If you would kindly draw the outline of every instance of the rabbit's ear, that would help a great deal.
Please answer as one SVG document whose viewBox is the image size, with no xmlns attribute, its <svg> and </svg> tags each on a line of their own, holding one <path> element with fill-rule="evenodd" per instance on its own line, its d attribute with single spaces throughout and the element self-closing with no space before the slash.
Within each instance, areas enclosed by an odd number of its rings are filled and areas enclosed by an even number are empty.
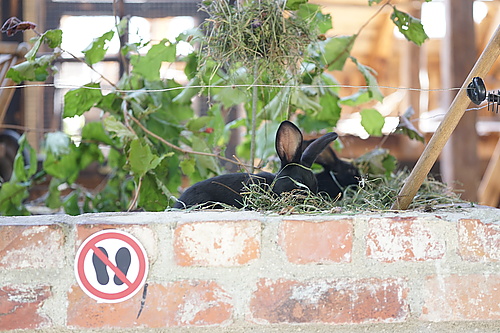
<svg viewBox="0 0 500 333">
<path fill-rule="evenodd" d="M 338 134 L 334 132 L 331 132 L 324 135 L 317 139 L 313 142 L 307 147 L 302 155 L 300 162 L 307 167 L 311 167 L 314 162 L 320 153 L 333 141 L 338 138 Z"/>
<path fill-rule="evenodd" d="M 328 166 L 330 167 L 339 163 L 340 163 L 340 159 L 339 158 L 334 151 L 330 146 L 327 146 L 320 154 L 317 158 L 315 162 L 323 166 Z"/>
<path fill-rule="evenodd" d="M 276 136 L 276 140 L 275 144 L 277 153 L 281 161 L 283 166 L 290 163 L 299 163 L 302 153 L 302 148 L 301 148 L 303 139 L 302 134 L 298 128 L 292 123 L 288 121 L 283 121 L 280 125 L 277 132 Z"/>
</svg>

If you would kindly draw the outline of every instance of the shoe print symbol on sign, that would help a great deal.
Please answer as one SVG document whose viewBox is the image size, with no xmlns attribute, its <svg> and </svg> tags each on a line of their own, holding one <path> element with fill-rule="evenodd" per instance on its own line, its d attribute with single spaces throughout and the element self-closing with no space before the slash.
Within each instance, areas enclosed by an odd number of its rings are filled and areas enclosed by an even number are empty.
<svg viewBox="0 0 500 333">
<path fill-rule="evenodd" d="M 96 273 L 97 280 L 101 285 L 105 285 L 109 283 L 108 265 L 99 258 L 98 251 L 93 254 L 92 260 Z M 115 258 L 116 267 L 126 276 L 131 264 L 131 255 L 129 250 L 125 247 L 121 247 L 117 252 Z M 122 285 L 124 282 L 123 282 L 116 273 L 113 280 L 116 285 Z M 109 259 L 107 251 L 102 247 L 98 247 L 98 250 L 102 252 L 101 258 L 103 256 Z"/>
<path fill-rule="evenodd" d="M 145 282 L 148 271 L 148 261 L 146 253 L 142 245 L 132 235 L 118 230 L 108 229 L 96 233 L 92 235 L 84 241 L 78 250 L 75 261 L 75 275 L 80 286 L 85 293 L 99 302 L 114 303 L 121 302 L 133 296 L 141 289 Z"/>
</svg>

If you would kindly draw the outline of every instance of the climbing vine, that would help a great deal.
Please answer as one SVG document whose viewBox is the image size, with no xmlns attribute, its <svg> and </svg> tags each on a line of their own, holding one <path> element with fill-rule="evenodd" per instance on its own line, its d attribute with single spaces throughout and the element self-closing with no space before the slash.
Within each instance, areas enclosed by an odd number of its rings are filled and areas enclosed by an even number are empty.
<svg viewBox="0 0 500 333">
<path fill-rule="evenodd" d="M 293 117 L 306 133 L 335 128 L 343 105 L 362 105 L 373 100 L 381 101 L 383 96 L 377 85 L 376 73 L 349 54 L 358 35 L 326 37 L 326 32 L 332 28 L 331 17 L 321 12 L 321 8 L 304 0 L 286 0 L 236 1 L 235 6 L 224 0 L 206 0 L 199 6 L 209 17 L 200 28 L 185 32 L 174 40 L 164 39 L 156 43 L 144 41 L 122 45 L 120 53 L 131 66 L 116 83 L 100 75 L 100 80 L 69 91 L 64 97 L 63 119 L 83 115 L 93 107 L 102 110 L 102 121 L 86 123 L 82 128 L 80 141 L 76 142 L 63 132 L 46 133 L 42 151 L 44 155 L 42 170 L 36 170 L 36 154 L 23 135 L 11 179 L 0 186 L 0 215 L 27 215 L 30 211 L 24 206 L 31 187 L 42 181 L 49 181 L 49 189 L 44 205 L 55 210 L 62 208 L 67 214 L 138 209 L 159 211 L 171 206 L 184 176 L 192 183 L 224 172 L 219 160 L 238 164 L 243 171 L 252 168 L 253 154 L 265 161 L 274 154 L 273 133 L 281 120 Z M 34 37 L 32 49 L 26 54 L 26 61 L 10 69 L 7 76 L 16 81 L 43 81 L 55 73 L 54 64 L 65 51 L 61 48 L 63 36 L 62 30 L 49 30 Z M 111 30 L 96 38 L 84 49 L 82 62 L 95 71 L 95 65 L 105 59 L 111 39 L 116 35 L 122 36 L 128 23 L 124 18 Z M 393 12 L 391 19 L 407 39 L 419 45 L 427 38 L 420 21 L 399 10 L 388 1 L 368 0 L 369 5 L 392 6 Z M 352 61 L 366 80 L 366 86 L 353 95 L 341 97 L 333 72 L 343 70 L 346 61 Z M 107 170 L 107 184 L 97 193 L 93 193 L 75 183 L 78 177 L 91 163 L 97 163 Z M 189 82 L 185 87 L 174 80 L 160 78 L 161 64 L 183 61 Z M 370 135 L 380 135 L 385 120 L 376 110 L 368 108 L 361 111 L 362 124 Z M 238 160 L 223 157 L 233 128 L 243 128 L 245 135 L 237 150 Z M 228 123 L 223 112 L 236 105 L 244 105 L 245 116 Z M 196 96 L 204 96 L 210 101 L 204 115 L 197 114 L 191 101 Z M 36 25 L 13 21 L 3 31 L 11 34 L 28 29 L 36 29 Z M 176 50 L 181 41 L 195 46 L 195 51 L 186 56 L 178 57 Z M 394 168 L 394 161 L 385 154 L 384 173 Z M 45 45 L 53 51 L 37 57 L 41 45 Z M 403 126 L 405 133 L 417 137 L 411 126 Z M 24 151 L 29 152 L 31 163 L 26 163 Z M 113 89 L 103 89 L 102 83 L 110 84 Z"/>
</svg>

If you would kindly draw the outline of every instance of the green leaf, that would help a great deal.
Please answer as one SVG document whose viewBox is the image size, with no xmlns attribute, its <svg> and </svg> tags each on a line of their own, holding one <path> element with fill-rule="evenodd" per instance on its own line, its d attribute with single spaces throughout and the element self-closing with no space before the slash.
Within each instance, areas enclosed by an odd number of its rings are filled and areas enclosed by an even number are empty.
<svg viewBox="0 0 500 333">
<path fill-rule="evenodd" d="M 36 173 L 37 169 L 37 157 L 36 152 L 31 146 L 28 142 L 26 138 L 26 134 L 23 134 L 19 140 L 19 147 L 15 157 L 13 171 L 10 181 L 13 182 L 26 182 Z M 24 152 L 27 150 L 29 154 L 29 161 L 24 160 Z"/>
<path fill-rule="evenodd" d="M 92 65 L 104 59 L 106 53 L 108 49 L 108 42 L 112 39 L 114 35 L 114 31 L 108 31 L 101 36 L 97 38 L 93 39 L 92 43 L 88 47 L 82 51 L 85 55 L 85 60 L 87 64 Z"/>
<path fill-rule="evenodd" d="M 120 108 L 123 101 L 122 97 L 117 93 L 109 93 L 105 95 L 104 95 L 100 101 L 95 105 L 96 107 L 101 109 L 105 112 L 107 112 L 113 114 L 119 113 Z"/>
<path fill-rule="evenodd" d="M 36 57 L 36 55 L 43 42 L 43 35 L 39 37 L 36 37 L 36 40 L 32 48 L 26 53 L 25 58 L 29 61 L 33 61 Z"/>
<path fill-rule="evenodd" d="M 186 158 L 180 162 L 180 166 L 183 174 L 187 176 L 188 176 L 194 173 L 195 171 L 195 160 L 190 158 Z"/>
<path fill-rule="evenodd" d="M 109 134 L 105 132 L 104 126 L 102 122 L 88 122 L 82 129 L 82 140 L 95 141 L 103 143 L 109 145 L 113 145 L 114 143 L 112 139 Z"/>
<path fill-rule="evenodd" d="M 216 158 L 211 156 L 195 155 L 196 163 L 197 161 L 198 168 L 202 174 L 202 176 L 206 175 L 208 170 L 212 171 L 219 174 L 220 168 L 217 162 Z M 192 150 L 199 152 L 209 152 L 211 151 L 205 141 L 198 138 L 192 139 Z"/>
<path fill-rule="evenodd" d="M 324 121 L 329 124 L 330 127 L 335 127 L 339 119 L 340 119 L 341 109 L 338 104 L 339 100 L 338 96 L 329 93 L 320 97 L 320 105 L 322 106 L 322 110 L 317 114 L 316 119 L 320 121 Z"/>
<path fill-rule="evenodd" d="M 123 138 L 127 138 L 131 139 L 136 138 L 136 135 L 126 127 L 123 123 L 118 120 L 113 116 L 109 116 L 104 119 L 103 122 L 105 129 L 109 132 L 115 133 L 116 136 L 123 139 Z"/>
<path fill-rule="evenodd" d="M 43 43 L 47 44 L 51 48 L 53 49 L 60 46 L 62 43 L 62 30 L 58 29 L 53 30 L 47 30 L 45 33 L 38 37 L 35 37 L 35 42 L 33 46 L 29 52 L 25 56 L 26 59 L 30 61 L 34 61 L 37 53 L 38 53 L 39 49 Z"/>
<path fill-rule="evenodd" d="M 22 184 L 10 182 L 5 182 L 7 183 L 3 183 L 0 189 L 0 215 L 10 216 L 23 215 L 30 215 L 29 211 L 26 208 L 23 204 L 24 200 L 29 197 L 29 193 L 26 186 Z"/>
<path fill-rule="evenodd" d="M 139 55 L 132 55 L 130 61 L 133 67 L 132 72 L 133 73 L 143 76 L 146 80 L 150 80 L 152 81 L 160 79 L 160 70 L 162 62 L 175 62 L 176 48 L 175 44 L 171 44 L 167 39 L 163 39 L 159 44 L 153 45 L 146 55 L 143 56 Z"/>
<path fill-rule="evenodd" d="M 307 95 L 303 89 L 294 89 L 294 90 L 291 96 L 290 103 L 291 104 L 304 111 L 308 111 L 317 112 L 321 111 L 322 108 L 317 97 L 312 97 Z"/>
<path fill-rule="evenodd" d="M 407 40 L 411 41 L 420 46 L 428 37 L 424 30 L 423 26 L 420 20 L 404 12 L 397 10 L 394 5 L 392 14 L 391 19 L 398 28 L 399 31 L 405 36 Z"/>
<path fill-rule="evenodd" d="M 128 24 L 129 20 L 129 17 L 123 17 L 120 21 L 116 27 L 117 31 L 119 36 L 123 36 L 127 31 Z"/>
<path fill-rule="evenodd" d="M 45 43 L 51 48 L 53 49 L 60 46 L 62 43 L 62 30 L 58 29 L 54 29 L 56 30 L 48 30 L 43 34 Z"/>
<path fill-rule="evenodd" d="M 21 82 L 25 80 L 30 81 L 45 81 L 49 75 L 48 69 L 54 59 L 54 55 L 45 55 L 37 58 L 33 61 L 26 61 L 12 67 L 7 71 L 6 77 L 11 79 L 17 83 Z"/>
<path fill-rule="evenodd" d="M 159 185 L 159 181 L 155 175 L 151 174 L 146 174 L 142 180 L 142 185 L 140 189 L 138 202 L 138 206 L 148 211 L 163 211 L 168 206 L 169 200 L 168 196 L 162 189 Z"/>
<path fill-rule="evenodd" d="M 358 35 L 353 35 L 351 36 L 344 36 L 334 37 L 329 39 L 324 42 L 324 59 L 321 60 L 326 62 L 326 67 L 330 70 L 342 70 L 347 59 L 350 55 L 351 49 Z"/>
<path fill-rule="evenodd" d="M 388 177 L 395 170 L 397 165 L 396 160 L 393 156 L 389 154 L 389 150 L 381 148 L 377 148 L 370 151 L 359 157 L 355 161 L 355 163 L 363 174 L 376 175 L 385 175 Z"/>
<path fill-rule="evenodd" d="M 101 163 L 104 161 L 104 157 L 97 143 L 89 143 L 83 142 L 79 145 L 78 149 L 80 153 L 79 160 L 79 167 L 82 171 L 84 169 L 93 162 L 97 162 Z"/>
<path fill-rule="evenodd" d="M 382 101 L 383 99 L 383 95 L 380 90 L 378 84 L 378 83 L 375 77 L 376 73 L 373 69 L 358 62 L 355 58 L 351 57 L 351 60 L 357 65 L 358 69 L 363 75 L 365 79 L 370 97 L 378 101 Z"/>
<path fill-rule="evenodd" d="M 348 106 L 357 106 L 365 103 L 371 100 L 372 100 L 371 94 L 370 94 L 368 90 L 363 88 L 359 90 L 359 91 L 352 95 L 341 98 L 339 102 L 340 104 Z"/>
<path fill-rule="evenodd" d="M 361 116 L 361 124 L 369 135 L 374 136 L 382 136 L 382 129 L 385 123 L 385 119 L 377 110 L 373 109 L 364 109 L 360 112 Z"/>
<path fill-rule="evenodd" d="M 295 10 L 299 9 L 299 6 L 308 2 L 308 0 L 287 0 L 286 2 L 285 9 L 290 10 Z"/>
<path fill-rule="evenodd" d="M 108 159 L 108 163 L 111 168 L 119 169 L 123 169 L 123 168 L 126 163 L 126 156 L 119 151 L 114 149 L 109 150 Z"/>
<path fill-rule="evenodd" d="M 64 98 L 64 102 L 63 117 L 72 117 L 76 115 L 81 115 L 100 102 L 103 97 L 101 92 L 99 83 L 89 83 L 81 88 L 75 89 L 70 91 L 65 94 Z"/>
<path fill-rule="evenodd" d="M 202 89 L 198 86 L 200 86 L 200 80 L 198 76 L 194 76 L 189 82 L 184 89 L 181 90 L 183 91 L 173 98 L 172 102 L 177 103 L 183 104 L 187 104 L 191 103 L 191 99 L 198 94 L 198 92 Z"/>
<path fill-rule="evenodd" d="M 70 184 L 74 183 L 78 177 L 81 167 L 79 162 L 80 153 L 75 145 L 71 143 L 70 151 L 66 154 L 56 156 L 52 151 L 48 151 L 45 158 L 43 162 L 43 167 L 46 172 L 50 175 L 59 179 L 64 180 Z"/>
<path fill-rule="evenodd" d="M 161 162 L 162 158 L 159 157 L 151 152 L 151 148 L 146 144 L 142 144 L 139 139 L 136 139 L 131 142 L 129 152 L 128 158 L 128 162 L 130 166 L 132 172 L 140 177 L 144 176 L 148 171 L 154 169 Z"/>
<path fill-rule="evenodd" d="M 49 189 L 47 198 L 45 201 L 46 206 L 51 209 L 57 209 L 61 207 L 62 206 L 61 195 L 59 188 L 60 185 L 64 183 L 65 182 L 57 178 L 52 178 L 49 184 Z"/>
<path fill-rule="evenodd" d="M 298 10 L 295 14 L 300 17 L 310 25 L 318 28 L 318 33 L 323 34 L 327 32 L 328 30 L 332 29 L 332 19 L 330 14 L 322 14 L 320 5 L 304 3 L 299 5 Z M 286 3 L 290 2 L 290 0 Z"/>
<path fill-rule="evenodd" d="M 247 100 L 248 96 L 247 92 L 244 88 L 240 87 L 225 87 L 220 89 L 220 92 L 216 96 L 217 100 L 218 100 L 227 108 L 243 103 Z"/>
<path fill-rule="evenodd" d="M 378 4 L 384 0 L 368 0 L 368 3 L 371 7 L 374 3 L 377 4 Z"/>
<path fill-rule="evenodd" d="M 290 86 L 286 86 L 281 88 L 277 94 L 265 105 L 257 116 L 263 119 L 273 120 L 278 119 L 283 115 L 287 114 L 290 103 L 290 98 L 292 90 Z"/>
<path fill-rule="evenodd" d="M 256 136 L 256 150 L 255 154 L 260 158 L 265 159 L 276 155 L 275 144 L 274 140 L 279 124 L 278 122 L 270 122 L 265 124 L 257 129 Z"/>
<path fill-rule="evenodd" d="M 206 127 L 209 122 L 211 121 L 211 117 L 207 116 L 202 116 L 193 119 L 189 121 L 186 125 L 186 127 L 189 131 L 196 132 L 200 131 L 202 128 Z"/>
<path fill-rule="evenodd" d="M 425 138 L 416 128 L 412 123 L 410 119 L 414 112 L 413 108 L 409 107 L 404 114 L 399 116 L 399 123 L 396 128 L 395 133 L 401 133 L 407 135 L 411 139 L 419 141 L 425 144 Z"/>
<path fill-rule="evenodd" d="M 79 192 L 78 190 L 75 190 L 64 199 L 63 204 L 64 209 L 66 214 L 74 216 L 81 214 L 81 212 L 80 208 L 78 204 Z"/>
<path fill-rule="evenodd" d="M 396 169 L 397 165 L 397 159 L 393 156 L 389 154 L 386 156 L 387 157 L 383 159 L 382 164 L 385 170 L 385 175 L 386 177 L 390 177 L 391 173 Z"/>
</svg>

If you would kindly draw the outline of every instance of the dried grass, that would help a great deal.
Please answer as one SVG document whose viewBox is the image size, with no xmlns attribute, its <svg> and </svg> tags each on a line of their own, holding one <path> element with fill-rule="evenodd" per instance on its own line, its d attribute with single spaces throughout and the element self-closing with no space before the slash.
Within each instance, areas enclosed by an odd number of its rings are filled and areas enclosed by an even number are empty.
<svg viewBox="0 0 500 333">
<path fill-rule="evenodd" d="M 246 209 L 269 212 L 275 212 L 279 214 L 333 214 L 337 213 L 350 214 L 371 211 L 389 211 L 404 181 L 409 173 L 405 171 L 399 171 L 391 178 L 379 177 L 363 180 L 359 186 L 348 187 L 344 192 L 342 199 L 338 198 L 332 199 L 326 195 L 303 191 L 284 193 L 278 196 L 268 187 L 263 187 L 251 184 L 247 186 L 243 196 L 243 202 Z M 430 211 L 440 205 L 447 205 L 461 203 L 465 203 L 457 194 L 453 192 L 444 184 L 432 178 L 428 178 L 423 184 L 408 209 Z"/>
<path fill-rule="evenodd" d="M 213 60 L 221 67 L 228 69 L 233 65 L 235 69 L 240 67 L 253 68 L 258 63 L 261 67 L 261 73 L 265 73 L 268 82 L 279 82 L 283 80 L 284 75 L 287 70 L 296 71 L 303 57 L 306 48 L 316 36 L 309 22 L 284 9 L 285 1 L 268 0 L 237 2 L 237 5 L 229 5 L 228 0 L 214 0 L 201 5 L 201 10 L 206 12 L 210 17 L 204 22 L 207 35 L 206 45 L 202 46 L 202 65 L 209 59 Z"/>
</svg>

